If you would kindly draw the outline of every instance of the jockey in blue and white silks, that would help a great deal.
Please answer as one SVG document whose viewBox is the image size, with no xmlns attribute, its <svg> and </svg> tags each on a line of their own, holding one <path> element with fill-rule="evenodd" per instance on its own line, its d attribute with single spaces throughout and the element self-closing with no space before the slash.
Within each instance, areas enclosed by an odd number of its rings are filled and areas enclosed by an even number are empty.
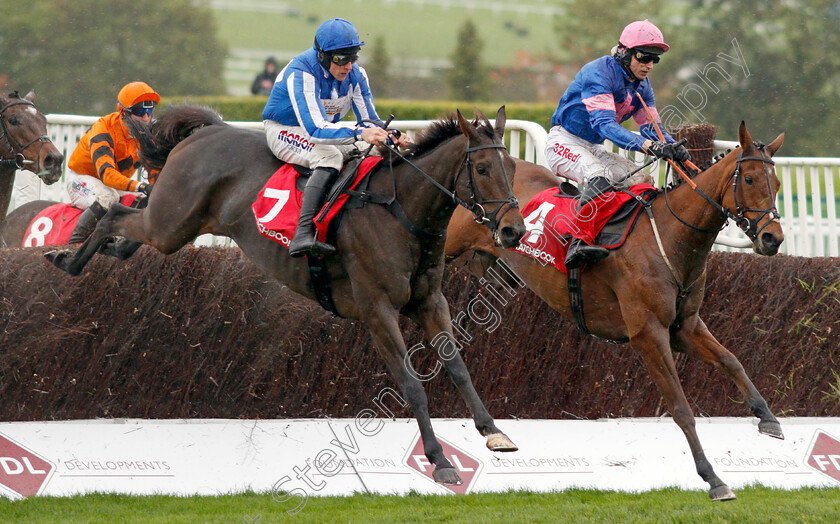
<svg viewBox="0 0 840 524">
<path fill-rule="evenodd" d="M 319 63 L 316 50 L 312 48 L 294 58 L 279 74 L 262 115 L 267 129 L 275 123 L 287 128 L 292 128 L 292 137 L 288 132 L 282 135 L 275 134 L 267 136 L 271 145 L 272 140 L 282 140 L 282 144 L 272 145 L 272 149 L 278 157 L 291 156 L 287 161 L 309 167 L 312 148 L 316 144 L 341 145 L 353 145 L 358 139 L 358 129 L 336 125 L 352 108 L 358 121 L 367 120 L 379 120 L 365 70 L 357 64 L 352 63 L 350 72 L 341 82 Z M 335 168 L 341 168 L 340 158 L 325 164 Z"/>
<path fill-rule="evenodd" d="M 361 140 L 369 144 L 384 143 L 389 137 L 389 132 L 380 126 L 364 124 L 363 120 L 381 121 L 377 115 L 365 70 L 356 64 L 362 43 L 355 25 L 346 20 L 335 18 L 323 22 L 317 30 L 313 47 L 297 56 L 278 75 L 263 112 L 264 127 L 268 144 L 273 153 L 281 160 L 311 168 L 312 172 L 304 190 L 298 227 L 289 246 L 290 256 L 297 257 L 309 254 L 335 254 L 334 246 L 316 240 L 314 219 L 323 202 L 325 193 L 337 175 L 350 152 L 356 149 L 356 142 Z M 357 123 L 355 128 L 342 127 L 336 124 L 353 108 Z M 407 146 L 411 141 L 406 134 L 390 137 L 396 147 Z"/>
<path fill-rule="evenodd" d="M 632 22 L 624 28 L 612 53 L 588 63 L 579 71 L 561 99 L 553 115 L 545 153 L 550 167 L 555 174 L 583 184 L 584 188 L 577 204 L 578 216 L 594 216 L 594 210 L 582 211 L 585 206 L 620 183 L 621 188 L 643 182 L 653 182 L 643 171 L 625 180 L 626 176 L 637 167 L 632 161 L 605 149 L 602 144 L 606 138 L 628 151 L 642 151 L 660 158 L 668 158 L 683 161 L 691 157 L 682 145 L 677 146 L 658 121 L 653 90 L 647 77 L 662 54 L 669 50 L 660 30 L 648 20 Z M 577 239 L 570 244 L 565 263 L 568 270 L 596 262 L 610 254 L 605 248 L 583 245 Z M 640 126 L 641 138 L 620 125 L 632 116 Z M 665 141 L 659 141 L 655 126 L 659 126 Z M 651 112 L 644 109 L 640 95 Z"/>
</svg>

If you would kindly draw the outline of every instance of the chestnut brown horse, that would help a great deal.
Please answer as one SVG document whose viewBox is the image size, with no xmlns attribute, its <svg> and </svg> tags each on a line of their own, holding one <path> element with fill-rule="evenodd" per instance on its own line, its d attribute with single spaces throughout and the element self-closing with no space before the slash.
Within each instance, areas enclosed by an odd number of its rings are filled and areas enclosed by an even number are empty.
<svg viewBox="0 0 840 524">
<path fill-rule="evenodd" d="M 738 386 L 753 414 L 759 418 L 759 432 L 783 439 L 781 427 L 748 377 L 738 359 L 717 341 L 698 314 L 704 295 L 706 262 L 717 233 L 730 215 L 747 231 L 758 254 L 770 256 L 775 254 L 784 238 L 775 207 L 775 197 L 780 185 L 771 158 L 782 145 L 784 134 L 766 146 L 754 143 L 743 122 L 739 130 L 740 147 L 692 179 L 698 188 L 708 196 L 708 200 L 686 183 L 656 197 L 652 204 L 653 222 L 644 212 L 626 242 L 603 260 L 586 269 L 581 278 L 584 313 L 587 330 L 596 335 L 610 340 L 629 339 L 632 348 L 638 352 L 675 420 L 686 436 L 699 474 L 710 486 L 709 496 L 714 500 L 734 499 L 735 495 L 716 474 L 705 456 L 696 432 L 694 417 L 679 380 L 671 351 L 683 352 L 719 368 Z M 494 240 L 462 213 L 457 211 L 450 224 L 445 254 L 452 259 L 472 249 L 478 254 L 472 269 L 480 273 L 500 256 L 530 288 L 553 308 L 568 317 L 573 318 L 565 274 L 532 258 L 494 245 Z M 557 179 L 548 169 L 518 160 L 514 191 L 521 202 L 529 202 L 537 193 L 557 185 Z M 657 244 L 657 234 L 661 239 L 661 250 Z"/>
<path fill-rule="evenodd" d="M 502 106 L 497 115 L 494 128 L 483 115 L 472 123 L 459 114 L 434 123 L 420 135 L 411 155 L 386 158 L 381 168 L 372 175 L 368 193 L 386 197 L 395 196 L 404 215 L 399 219 L 383 206 L 373 204 L 345 211 L 336 232 L 337 256 L 327 258 L 333 301 L 339 315 L 366 323 L 377 347 L 419 423 L 426 456 L 435 467 L 434 479 L 443 484 L 462 483 L 435 437 L 430 420 L 427 397 L 420 381 L 403 366 L 407 348 L 398 324 L 401 313 L 420 325 L 429 340 L 442 334 L 454 343 L 448 304 L 441 291 L 446 227 L 458 203 L 471 208 L 474 218 L 489 226 L 503 245 L 514 248 L 526 230 L 509 179 L 516 169 L 502 142 L 506 114 Z M 261 189 L 281 164 L 267 147 L 264 132 L 230 127 L 210 110 L 180 106 L 163 115 L 151 132 L 137 132 L 142 155 L 153 168 L 163 168 L 145 209 L 137 210 L 114 204 L 89 238 L 75 253 L 53 252 L 47 256 L 58 267 L 76 276 L 109 237 L 116 235 L 148 244 L 166 254 L 174 252 L 201 233 L 230 236 L 243 251 L 264 272 L 305 297 L 316 298 L 306 259 L 291 258 L 284 246 L 259 234 L 251 207 Z M 457 355 L 443 363 L 469 408 L 480 433 L 487 437 L 487 447 L 495 451 L 514 451 L 517 447 L 498 429 L 475 390 L 463 360 Z"/>
<path fill-rule="evenodd" d="M 2 235 L 11 198 L 16 170 L 24 169 L 36 173 L 48 186 L 61 178 L 63 156 L 47 135 L 47 122 L 45 117 L 34 106 L 35 92 L 31 91 L 22 98 L 15 92 L 7 96 L 0 95 L 0 246 L 6 246 Z"/>
</svg>

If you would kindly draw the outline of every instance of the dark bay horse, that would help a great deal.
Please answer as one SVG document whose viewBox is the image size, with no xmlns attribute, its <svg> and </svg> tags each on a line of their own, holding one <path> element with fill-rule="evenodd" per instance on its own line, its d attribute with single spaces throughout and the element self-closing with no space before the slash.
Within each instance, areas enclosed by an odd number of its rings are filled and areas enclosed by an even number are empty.
<svg viewBox="0 0 840 524">
<path fill-rule="evenodd" d="M 728 486 L 718 478 L 705 456 L 696 432 L 694 417 L 679 380 L 671 351 L 683 352 L 721 369 L 737 385 L 753 414 L 759 418 L 759 432 L 783 439 L 781 427 L 736 357 L 717 341 L 698 314 L 704 296 L 706 262 L 717 234 L 727 219 L 726 211 L 746 229 L 756 253 L 769 256 L 775 255 L 784 238 L 775 208 L 775 197 L 780 185 L 771 158 L 782 145 L 784 134 L 765 146 L 755 143 L 742 122 L 739 131 L 740 147 L 692 179 L 720 210 L 685 183 L 655 198 L 652 207 L 655 225 L 644 212 L 624 245 L 581 274 L 585 325 L 592 334 L 612 340 L 628 338 L 633 349 L 638 352 L 675 420 L 686 436 L 699 474 L 710 486 L 709 496 L 716 501 L 736 498 Z M 553 308 L 569 318 L 573 318 L 565 274 L 532 258 L 497 246 L 485 231 L 475 227 L 464 213 L 456 212 L 450 224 L 445 254 L 451 258 L 475 249 L 472 270 L 479 274 L 500 256 L 532 290 Z M 514 191 L 520 202 L 529 202 L 537 193 L 557 185 L 557 178 L 546 168 L 518 160 Z M 654 226 L 662 239 L 662 251 L 657 245 Z"/>
<path fill-rule="evenodd" d="M 36 174 L 48 185 L 54 183 L 61 177 L 63 156 L 47 136 L 47 120 L 34 106 L 35 92 L 31 91 L 22 98 L 16 92 L 6 96 L 0 95 L 0 246 L 4 246 L 3 233 L 7 213 L 11 198 L 16 170 L 22 169 L 28 170 Z"/>
<path fill-rule="evenodd" d="M 435 437 L 430 420 L 427 397 L 420 381 L 403 365 L 407 349 L 398 322 L 401 313 L 420 325 L 429 340 L 442 334 L 454 343 L 448 304 L 441 291 L 446 228 L 458 201 L 472 208 L 477 219 L 489 226 L 503 245 L 514 248 L 526 231 L 509 181 L 516 169 L 502 142 L 506 114 L 503 106 L 498 112 L 494 129 L 483 115 L 472 123 L 459 114 L 434 123 L 420 135 L 407 161 L 399 157 L 386 158 L 371 180 L 369 192 L 395 196 L 409 221 L 425 233 L 413 235 L 391 212 L 376 204 L 346 211 L 337 230 L 335 242 L 340 254 L 327 259 L 334 302 L 339 315 L 364 322 L 418 421 L 426 455 L 435 468 L 434 479 L 448 485 L 462 482 Z M 305 297 L 315 299 L 306 259 L 290 258 L 287 248 L 259 234 L 251 207 L 261 189 L 282 163 L 271 154 L 262 131 L 244 130 L 227 125 L 213 112 L 202 108 L 181 107 L 172 109 L 153 126 L 152 134 L 137 132 L 142 155 L 152 168 L 163 168 L 145 209 L 137 210 L 115 204 L 99 222 L 93 234 L 75 253 L 53 252 L 47 256 L 56 265 L 76 276 L 109 237 L 116 235 L 148 244 L 166 254 L 174 252 L 201 233 L 230 236 L 257 267 Z M 476 427 L 486 437 L 489 450 L 514 452 L 517 448 L 497 427 L 474 388 L 467 369 L 457 353 L 443 362 L 473 415 Z"/>
</svg>

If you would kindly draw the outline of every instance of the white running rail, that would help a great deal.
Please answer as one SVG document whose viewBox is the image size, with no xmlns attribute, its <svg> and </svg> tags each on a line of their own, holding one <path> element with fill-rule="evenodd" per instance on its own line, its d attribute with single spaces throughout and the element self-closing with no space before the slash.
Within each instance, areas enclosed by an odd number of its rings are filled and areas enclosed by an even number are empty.
<svg viewBox="0 0 840 524">
<path fill-rule="evenodd" d="M 776 172 L 782 182 L 777 204 L 782 216 L 781 220 L 786 238 L 780 250 L 788 255 L 840 257 L 840 158 L 776 157 Z M 512 156 L 546 166 L 544 153 L 547 131 L 537 123 L 519 120 L 507 120 L 505 141 Z M 49 136 L 66 158 L 70 155 L 83 134 L 96 121 L 97 117 L 52 114 L 47 116 Z M 18 172 L 10 210 L 30 200 L 43 199 L 68 202 L 63 179 L 51 186 L 44 186 L 29 172 Z M 751 243 L 735 225 L 731 224 L 718 236 L 716 249 L 730 251 L 751 250 Z M 407 121 L 392 121 L 391 127 L 403 130 L 412 135 L 428 126 L 432 120 Z M 199 239 L 198 244 L 219 244 L 230 245 L 229 239 L 214 238 L 206 235 Z M 262 129 L 262 122 L 231 122 L 232 125 L 254 129 Z M 715 141 L 715 146 L 718 151 L 736 147 L 737 142 Z"/>
</svg>

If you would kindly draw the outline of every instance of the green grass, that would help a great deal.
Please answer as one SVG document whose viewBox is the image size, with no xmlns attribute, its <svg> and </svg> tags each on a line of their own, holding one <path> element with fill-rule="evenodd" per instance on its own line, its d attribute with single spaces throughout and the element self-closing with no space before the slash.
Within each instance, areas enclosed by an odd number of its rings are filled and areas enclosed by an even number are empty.
<svg viewBox="0 0 840 524">
<path fill-rule="evenodd" d="M 332 17 L 346 18 L 353 22 L 359 30 L 361 38 L 370 45 L 380 35 L 384 39 L 391 57 L 445 58 L 455 49 L 457 29 L 467 20 L 474 20 L 484 44 L 483 57 L 492 64 L 511 64 L 517 50 L 528 50 L 537 53 L 548 50 L 555 42 L 552 25 L 547 17 L 536 14 L 522 14 L 486 9 L 461 8 L 457 0 L 452 0 L 453 7 L 447 8 L 434 4 L 422 5 L 400 1 L 370 0 L 339 1 L 331 0 L 287 1 L 290 7 L 299 11 L 300 15 L 292 16 L 284 13 L 226 9 L 214 9 L 220 37 L 232 47 L 284 51 L 299 53 L 312 45 L 315 31 L 321 22 Z M 561 2 L 555 1 L 524 0 L 524 4 L 539 6 L 559 6 Z"/>
<path fill-rule="evenodd" d="M 520 492 L 455 496 L 410 495 L 405 497 L 361 495 L 349 497 L 311 497 L 304 508 L 295 516 L 285 514 L 294 504 L 276 502 L 269 495 L 247 494 L 233 496 L 180 498 L 167 496 L 135 497 L 112 495 L 92 495 L 69 498 L 36 497 L 16 502 L 0 499 L 0 521 L 5 522 L 47 523 L 106 522 L 149 522 L 172 523 L 249 522 L 269 523 L 276 522 L 470 522 L 568 522 L 603 523 L 622 522 L 712 523 L 721 522 L 754 523 L 787 522 L 840 523 L 840 488 L 785 491 L 752 486 L 737 491 L 738 500 L 722 503 L 710 502 L 705 492 L 668 489 L 638 494 L 577 490 L 548 494 Z"/>
</svg>

